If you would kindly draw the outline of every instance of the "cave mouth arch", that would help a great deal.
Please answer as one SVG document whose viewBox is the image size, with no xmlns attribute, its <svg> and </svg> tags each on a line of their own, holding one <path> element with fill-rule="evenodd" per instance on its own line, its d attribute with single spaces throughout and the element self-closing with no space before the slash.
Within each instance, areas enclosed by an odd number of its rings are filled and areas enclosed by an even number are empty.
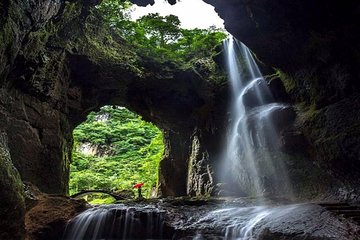
<svg viewBox="0 0 360 240">
<path fill-rule="evenodd" d="M 225 29 L 223 20 L 218 14 L 213 6 L 201 0 L 189 0 L 173 1 L 155 0 L 149 4 L 144 4 L 143 1 L 136 0 L 132 0 L 133 4 L 134 3 L 129 14 L 132 20 L 136 20 L 143 16 L 153 13 L 158 13 L 162 16 L 169 15 L 176 15 L 179 19 L 181 23 L 181 28 L 190 29 L 197 28 L 201 29 L 205 29 L 213 26 L 220 29 Z"/>
<path fill-rule="evenodd" d="M 129 198 L 133 197 L 135 193 L 132 187 L 135 183 L 144 182 L 142 189 L 142 195 L 147 198 L 156 197 L 157 192 L 158 180 L 159 164 L 163 157 L 164 149 L 163 132 L 151 123 L 145 121 L 138 115 L 130 111 L 124 107 L 104 105 L 99 111 L 89 113 L 86 120 L 75 128 L 73 132 L 74 144 L 72 154 L 72 162 L 70 166 L 69 194 L 72 195 L 85 190 L 103 190 L 121 195 L 125 198 Z M 104 195 L 92 195 L 87 200 L 94 203 L 111 203 L 112 199 Z"/>
</svg>

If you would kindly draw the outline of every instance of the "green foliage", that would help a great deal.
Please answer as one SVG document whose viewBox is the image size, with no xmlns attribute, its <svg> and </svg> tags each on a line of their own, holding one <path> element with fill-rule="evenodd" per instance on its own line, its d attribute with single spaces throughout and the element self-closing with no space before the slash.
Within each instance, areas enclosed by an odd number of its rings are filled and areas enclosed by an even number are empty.
<svg viewBox="0 0 360 240">
<path fill-rule="evenodd" d="M 177 16 L 171 15 L 165 16 L 161 16 L 157 13 L 153 13 L 142 17 L 136 21 L 131 21 L 129 17 L 129 9 L 131 5 L 129 2 L 122 0 L 104 0 L 102 4 L 98 7 L 99 14 L 111 29 L 137 48 L 139 53 L 160 61 L 173 61 L 184 64 L 190 61 L 194 62 L 198 59 L 205 58 L 209 58 L 216 54 L 215 48 L 226 38 L 226 34 L 222 31 L 214 27 L 207 29 L 182 29 L 180 26 L 180 21 Z"/>
<path fill-rule="evenodd" d="M 90 113 L 86 121 L 75 129 L 73 134 L 75 142 L 73 153 L 73 160 L 71 165 L 70 182 L 70 195 L 82 190 L 91 189 L 102 189 L 114 191 L 126 189 L 132 189 L 133 183 L 144 182 L 143 193 L 144 196 L 149 196 L 152 187 L 156 187 L 157 183 L 158 166 L 164 151 L 163 137 L 162 132 L 153 125 L 144 121 L 140 117 L 124 108 L 106 106 L 96 113 L 94 112 Z M 86 154 L 80 151 L 80 146 L 85 143 L 96 149 L 96 155 Z"/>
</svg>

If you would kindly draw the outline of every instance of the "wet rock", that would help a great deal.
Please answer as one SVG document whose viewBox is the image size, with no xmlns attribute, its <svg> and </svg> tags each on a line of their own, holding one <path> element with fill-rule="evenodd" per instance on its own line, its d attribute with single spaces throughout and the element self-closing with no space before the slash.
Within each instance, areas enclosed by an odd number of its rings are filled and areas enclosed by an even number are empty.
<svg viewBox="0 0 360 240">
<path fill-rule="evenodd" d="M 201 143 L 201 133 L 198 131 L 196 131 L 192 139 L 191 153 L 189 158 L 187 186 L 187 196 L 209 196 L 213 193 L 214 187 L 213 170 L 211 165 L 209 161 L 209 154 L 205 148 L 204 150 L 204 144 Z"/>
<path fill-rule="evenodd" d="M 284 152 L 293 153 L 307 153 L 309 145 L 307 140 L 302 132 L 294 130 L 295 131 L 288 131 L 286 130 L 281 132 L 280 141 L 280 147 Z"/>
<path fill-rule="evenodd" d="M 308 142 L 312 161 L 326 171 L 351 188 L 356 188 L 359 184 L 359 175 L 360 169 L 358 148 L 359 128 L 353 119 L 359 119 L 358 111 L 352 109 L 359 109 L 358 103 L 360 87 L 359 80 L 359 67 L 360 57 L 359 53 L 360 45 L 357 23 L 360 19 L 358 1 L 349 1 L 345 3 L 334 1 L 295 1 L 291 2 L 261 0 L 257 2 L 230 0 L 225 3 L 214 0 L 204 0 L 208 3 L 213 5 L 215 9 L 224 20 L 226 29 L 251 49 L 262 62 L 275 68 L 292 102 L 305 106 L 299 112 L 301 116 L 300 121 L 299 131 L 303 132 Z M 277 78 L 275 83 L 270 81 L 270 87 L 276 99 L 287 102 L 286 96 L 277 96 L 276 92 L 282 92 Z M 288 143 L 300 141 L 299 136 L 289 136 Z"/>
<path fill-rule="evenodd" d="M 282 214 L 280 210 L 277 214 L 276 212 L 263 220 L 255 231 L 261 232 L 258 239 L 265 240 L 279 239 L 283 240 L 304 239 L 316 240 L 331 239 L 336 239 L 353 240 L 358 239 L 360 229 L 357 225 L 342 218 L 339 219 L 331 213 L 316 205 L 304 204 L 306 205 L 300 205 L 286 214 Z"/>
<path fill-rule="evenodd" d="M 11 158 L 7 144 L 7 137 L 4 132 L 0 132 L 0 187 L 1 191 L 0 210 L 0 239 L 11 239 L 18 240 L 23 239 L 24 231 L 24 221 L 25 207 L 23 185 L 19 174 L 17 170 L 14 166 Z"/>
<path fill-rule="evenodd" d="M 29 240 L 36 240 L 61 239 L 67 223 L 73 217 L 87 209 L 88 206 L 84 200 L 77 200 L 66 197 L 65 196 L 44 194 L 37 188 L 31 184 L 27 184 L 26 191 L 26 195 L 27 211 L 25 217 L 26 239 Z"/>
<path fill-rule="evenodd" d="M 131 206 L 119 205 L 110 205 L 106 206 L 97 206 L 89 209 L 70 221 L 64 234 L 65 239 L 116 239 L 170 239 L 172 235 L 168 235 L 166 226 L 164 226 L 164 219 L 165 211 L 150 205 L 135 205 Z M 95 230 L 93 227 L 94 225 L 98 226 Z"/>
<path fill-rule="evenodd" d="M 52 1 L 52 4 L 49 4 L 47 0 L 37 1 L 31 0 L 26 2 L 25 7 L 26 5 L 26 11 L 31 14 L 28 15 L 31 16 L 31 23 L 33 23 L 37 29 L 46 23 L 53 17 L 58 13 L 63 3 L 59 0 Z"/>
<path fill-rule="evenodd" d="M 309 142 L 311 156 L 316 162 L 320 166 L 325 169 L 328 169 L 331 174 L 344 181 L 346 185 L 355 184 L 354 187 L 350 186 L 346 187 L 357 189 L 359 183 L 360 171 L 360 148 L 358 147 L 360 143 L 360 129 L 359 124 L 360 114 L 357 110 L 360 106 L 359 96 L 357 95 L 328 106 L 318 110 L 314 109 L 310 109 L 301 114 L 300 119 L 302 122 L 301 128 Z"/>
<path fill-rule="evenodd" d="M 256 82 L 246 89 L 246 90 L 243 95 L 243 102 L 246 108 L 251 108 L 256 107 L 273 102 L 274 102 L 274 98 L 271 95 L 271 93 L 267 84 L 265 80 L 261 79 L 258 79 L 260 80 Z"/>
<path fill-rule="evenodd" d="M 249 112 L 247 117 L 246 126 L 238 126 L 248 128 L 247 133 L 253 136 L 251 138 L 256 146 L 260 146 L 279 147 L 279 140 L 280 132 L 290 126 L 294 121 L 296 117 L 296 114 L 294 110 L 291 106 L 280 104 L 270 104 L 255 108 Z"/>
<path fill-rule="evenodd" d="M 119 196 L 120 199 L 134 199 L 135 197 L 135 195 L 133 191 L 131 190 L 117 190 L 119 191 L 115 191 L 114 194 Z"/>
<path fill-rule="evenodd" d="M 285 106 L 285 107 L 275 109 L 274 111 L 270 112 L 268 117 L 273 124 L 274 124 L 275 128 L 280 129 L 284 128 L 288 126 L 295 120 L 296 116 L 296 114 L 293 108 L 289 106 Z"/>
<path fill-rule="evenodd" d="M 65 236 L 69 238 L 76 236 L 80 239 L 93 237 L 94 232 L 92 227 L 97 223 L 99 227 L 95 234 L 100 238 L 124 238 L 144 239 L 150 237 L 154 239 L 200 239 L 233 239 L 242 237 L 265 240 L 301 240 L 305 239 L 316 240 L 357 240 L 360 227 L 348 220 L 329 212 L 325 209 L 315 204 L 305 204 L 275 205 L 269 200 L 265 202 L 269 205 L 258 206 L 255 199 L 247 198 L 206 199 L 184 198 L 153 200 L 138 202 L 129 202 L 122 204 L 93 207 L 72 219 L 67 229 Z M 112 226 L 122 226 L 115 228 Z"/>
<path fill-rule="evenodd" d="M 204 214 L 192 223 L 185 224 L 186 228 L 197 229 L 200 234 L 211 234 L 218 237 L 226 235 L 231 238 L 248 237 L 256 239 L 269 240 L 275 239 L 290 240 L 296 239 L 327 240 L 333 239 L 354 240 L 359 236 L 359 227 L 356 225 L 344 219 L 338 219 L 329 212 L 319 206 L 306 204 L 298 204 L 300 205 L 270 206 L 242 207 L 232 206 L 215 209 Z"/>
<path fill-rule="evenodd" d="M 286 91 L 285 87 L 284 87 L 283 83 L 280 78 L 274 78 L 269 81 L 268 86 L 274 98 L 275 102 L 281 102 L 286 103 L 290 102 L 290 97 Z"/>
<path fill-rule="evenodd" d="M 160 174 L 159 178 L 160 186 L 160 196 L 182 196 L 186 195 L 186 181 L 187 183 L 186 174 L 186 162 L 183 161 L 186 155 L 185 151 L 188 151 L 189 147 L 189 142 L 185 140 L 190 136 L 185 133 L 180 133 L 180 134 L 169 132 L 165 132 L 164 136 L 165 138 L 165 151 L 163 160 L 160 163 Z M 178 142 L 179 144 L 174 145 L 174 142 Z M 181 139 L 186 141 L 181 141 L 180 143 Z"/>
</svg>

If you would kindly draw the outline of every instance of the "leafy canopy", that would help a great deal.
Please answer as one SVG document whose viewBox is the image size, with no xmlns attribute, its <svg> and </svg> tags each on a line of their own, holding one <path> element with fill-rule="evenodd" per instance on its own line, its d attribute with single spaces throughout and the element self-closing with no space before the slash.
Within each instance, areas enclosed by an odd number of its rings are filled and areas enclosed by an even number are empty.
<svg viewBox="0 0 360 240">
<path fill-rule="evenodd" d="M 135 21 L 131 21 L 129 12 L 131 5 L 128 1 L 120 0 L 104 0 L 98 8 L 99 14 L 110 28 L 111 28 L 118 34 L 138 49 L 139 53 L 162 60 L 170 60 L 185 63 L 191 61 L 195 61 L 202 58 L 208 58 L 217 53 L 215 49 L 226 37 L 225 33 L 219 29 L 212 27 L 208 29 L 182 29 L 180 26 L 180 20 L 176 15 L 161 16 L 157 13 L 153 13 L 142 17 Z"/>
<path fill-rule="evenodd" d="M 123 190 L 132 190 L 133 183 L 144 182 L 143 192 L 145 196 L 149 196 L 151 189 L 157 185 L 158 170 L 158 166 L 164 151 L 163 136 L 161 131 L 153 125 L 144 121 L 137 115 L 124 108 L 105 106 L 98 113 L 93 112 L 89 114 L 87 120 L 76 128 L 73 134 L 75 145 L 73 149 L 70 176 L 70 195 L 82 190 L 93 189 L 103 189 L 112 191 Z M 93 154 L 86 153 L 84 149 L 93 150 Z"/>
</svg>

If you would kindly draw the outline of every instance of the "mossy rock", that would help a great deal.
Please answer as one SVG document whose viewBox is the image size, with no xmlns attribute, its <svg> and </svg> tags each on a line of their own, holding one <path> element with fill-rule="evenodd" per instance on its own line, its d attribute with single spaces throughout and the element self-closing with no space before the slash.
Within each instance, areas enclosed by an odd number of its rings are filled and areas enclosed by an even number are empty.
<svg viewBox="0 0 360 240">
<path fill-rule="evenodd" d="M 22 239 L 24 232 L 24 218 L 25 210 L 24 195 L 23 184 L 20 178 L 20 176 L 16 168 L 12 164 L 9 152 L 7 145 L 7 138 L 4 133 L 0 133 L 0 187 L 2 190 L 0 205 L 0 239 Z"/>
</svg>

